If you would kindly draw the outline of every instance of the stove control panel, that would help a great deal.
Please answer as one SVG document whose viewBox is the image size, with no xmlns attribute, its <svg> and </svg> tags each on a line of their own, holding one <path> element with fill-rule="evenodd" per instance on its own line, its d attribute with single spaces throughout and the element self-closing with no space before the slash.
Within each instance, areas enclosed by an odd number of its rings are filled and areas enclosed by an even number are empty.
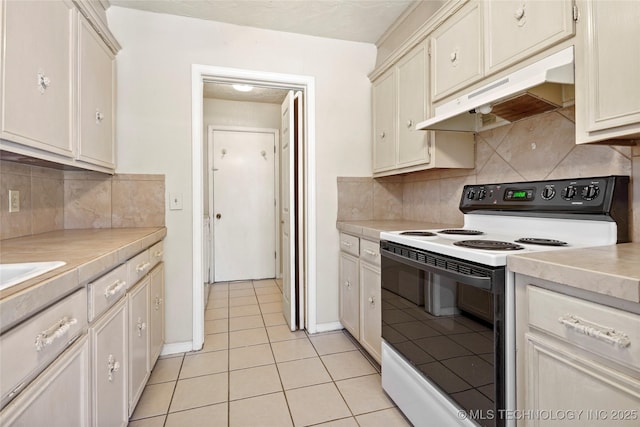
<svg viewBox="0 0 640 427">
<path fill-rule="evenodd" d="M 612 208 L 614 200 L 622 202 L 627 196 L 629 177 L 623 176 L 552 180 L 542 181 L 495 184 L 468 185 L 464 187 L 459 209 L 465 213 L 483 211 L 491 211 L 540 212 L 564 214 L 575 214 L 590 213 L 603 215 L 608 213 Z"/>
</svg>

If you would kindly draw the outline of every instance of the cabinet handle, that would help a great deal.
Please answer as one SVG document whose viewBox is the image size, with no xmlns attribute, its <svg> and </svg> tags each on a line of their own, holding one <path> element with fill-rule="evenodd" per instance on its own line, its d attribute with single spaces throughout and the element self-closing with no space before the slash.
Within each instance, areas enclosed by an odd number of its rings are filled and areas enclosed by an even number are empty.
<svg viewBox="0 0 640 427">
<path fill-rule="evenodd" d="M 114 356 L 111 353 L 108 357 L 107 364 L 108 380 L 109 382 L 113 382 L 113 373 L 119 371 L 120 367 L 120 362 L 116 361 Z"/>
<path fill-rule="evenodd" d="M 159 258 L 163 256 L 163 251 L 162 251 L 159 250 L 155 252 L 153 256 L 156 258 Z"/>
<path fill-rule="evenodd" d="M 367 249 L 365 249 L 365 253 L 371 256 L 377 257 L 378 255 L 378 253 L 374 251 Z"/>
<path fill-rule="evenodd" d="M 348 288 L 352 287 L 351 286 L 351 284 L 349 280 L 345 281 L 344 285 Z"/>
<path fill-rule="evenodd" d="M 35 346 L 38 352 L 42 350 L 53 343 L 57 339 L 61 337 L 69 330 L 71 326 L 77 323 L 77 319 L 73 318 L 70 319 L 66 316 L 65 316 L 49 328 L 43 331 L 35 337 Z"/>
<path fill-rule="evenodd" d="M 104 119 L 105 117 L 103 113 L 102 113 L 98 110 L 96 110 L 95 116 L 96 120 L 96 124 L 100 124 Z"/>
<path fill-rule="evenodd" d="M 156 311 L 158 311 L 161 305 L 163 300 L 159 297 L 157 295 L 154 301 L 155 307 L 154 307 Z"/>
<path fill-rule="evenodd" d="M 631 342 L 629 337 L 626 333 L 617 331 L 613 328 L 600 325 L 586 320 L 575 315 L 567 314 L 558 319 L 561 324 L 578 333 L 593 337 L 597 339 L 622 348 L 630 347 Z"/>
<path fill-rule="evenodd" d="M 407 123 L 407 128 L 409 128 L 413 127 L 413 120 L 408 120 Z"/>
<path fill-rule="evenodd" d="M 107 300 L 116 294 L 127 285 L 126 281 L 124 281 L 116 280 L 113 284 L 106 288 L 105 291 L 104 295 Z"/>
<path fill-rule="evenodd" d="M 42 73 L 38 73 L 37 76 L 37 82 L 38 88 L 41 94 L 45 93 L 46 89 L 48 89 L 51 83 L 51 79 Z"/>
<path fill-rule="evenodd" d="M 372 306 L 375 305 L 375 298 L 372 296 L 371 295 L 368 299 L 369 302 Z"/>
<path fill-rule="evenodd" d="M 516 9 L 514 13 L 514 18 L 516 19 L 518 26 L 522 26 L 526 23 L 525 14 L 525 5 L 523 4 L 521 8 Z"/>
<path fill-rule="evenodd" d="M 146 329 L 146 322 L 143 322 L 142 318 L 138 318 L 137 324 L 136 325 L 138 336 L 139 337 L 143 336 L 142 335 L 142 331 Z"/>
<path fill-rule="evenodd" d="M 383 139 L 386 137 L 386 133 L 384 131 L 380 133 L 380 138 Z"/>
<path fill-rule="evenodd" d="M 140 273 L 147 269 L 150 265 L 150 263 L 148 262 L 146 262 L 142 264 L 138 264 L 136 267 L 136 272 Z"/>
<path fill-rule="evenodd" d="M 345 241 L 340 242 L 345 246 L 350 248 L 351 246 L 352 248 L 353 244 L 349 242 Z"/>
<path fill-rule="evenodd" d="M 456 62 L 458 58 L 457 57 L 457 51 L 456 53 L 455 51 L 450 54 L 450 61 L 451 63 L 455 63 Z"/>
</svg>

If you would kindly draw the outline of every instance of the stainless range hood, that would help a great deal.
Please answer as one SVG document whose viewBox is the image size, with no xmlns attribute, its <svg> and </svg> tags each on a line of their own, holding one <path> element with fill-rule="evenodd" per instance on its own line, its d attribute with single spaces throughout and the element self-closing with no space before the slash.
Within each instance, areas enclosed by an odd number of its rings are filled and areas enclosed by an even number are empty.
<svg viewBox="0 0 640 427">
<path fill-rule="evenodd" d="M 562 84 L 574 84 L 574 56 L 573 47 L 569 47 L 502 78 L 496 80 L 472 92 L 456 98 L 435 108 L 435 116 L 417 124 L 416 128 L 422 130 L 467 131 L 474 133 L 477 129 L 476 113 L 486 114 L 491 113 L 511 122 L 562 107 Z"/>
</svg>

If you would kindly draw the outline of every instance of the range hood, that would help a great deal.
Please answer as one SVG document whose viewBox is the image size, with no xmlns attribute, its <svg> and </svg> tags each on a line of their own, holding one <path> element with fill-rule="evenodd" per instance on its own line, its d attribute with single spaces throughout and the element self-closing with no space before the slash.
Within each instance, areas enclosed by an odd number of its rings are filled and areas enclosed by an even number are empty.
<svg viewBox="0 0 640 427">
<path fill-rule="evenodd" d="M 417 124 L 416 128 L 422 130 L 466 131 L 475 132 L 477 126 L 476 113 L 486 114 L 491 113 L 511 122 L 562 107 L 562 84 L 574 84 L 574 54 L 573 47 L 569 47 L 484 86 L 435 108 L 435 116 Z"/>
</svg>

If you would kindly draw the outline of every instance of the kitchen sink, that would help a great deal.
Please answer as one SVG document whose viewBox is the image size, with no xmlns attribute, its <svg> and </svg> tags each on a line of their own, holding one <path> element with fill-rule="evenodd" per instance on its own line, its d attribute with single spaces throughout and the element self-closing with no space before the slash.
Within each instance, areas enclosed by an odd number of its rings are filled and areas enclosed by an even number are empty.
<svg viewBox="0 0 640 427">
<path fill-rule="evenodd" d="M 24 281 L 65 265 L 66 263 L 62 261 L 53 261 L 49 262 L 14 263 L 10 264 L 0 264 L 0 290 L 3 290 Z"/>
</svg>

